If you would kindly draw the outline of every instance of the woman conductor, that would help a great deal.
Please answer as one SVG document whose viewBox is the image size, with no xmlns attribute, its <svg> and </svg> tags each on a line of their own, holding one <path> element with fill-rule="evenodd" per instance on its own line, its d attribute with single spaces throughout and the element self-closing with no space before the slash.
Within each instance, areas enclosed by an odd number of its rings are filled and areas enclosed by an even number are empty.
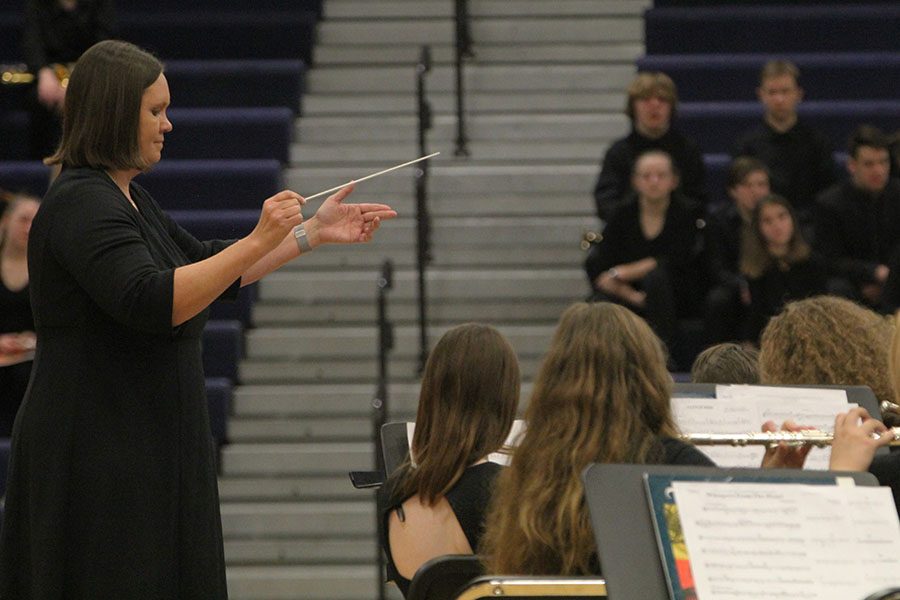
<svg viewBox="0 0 900 600">
<path fill-rule="evenodd" d="M 200 342 L 209 303 L 259 279 L 301 253 L 325 243 L 367 242 L 381 221 L 397 214 L 382 204 L 343 205 L 348 187 L 330 197 L 313 217 L 301 224 L 301 196 L 285 190 L 264 201 L 258 224 L 246 238 L 231 242 L 199 242 L 177 225 L 132 178 L 160 161 L 165 135 L 173 129 L 166 115 L 169 88 L 160 61 L 131 44 L 104 40 L 86 51 L 73 70 L 65 101 L 63 135 L 59 150 L 46 162 L 63 166 L 33 222 L 28 257 L 37 342 L 32 378 L 14 428 L 6 512 L 0 544 L 0 598 L 32 599 L 91 598 L 227 598 L 214 454 L 206 408 Z"/>
</svg>

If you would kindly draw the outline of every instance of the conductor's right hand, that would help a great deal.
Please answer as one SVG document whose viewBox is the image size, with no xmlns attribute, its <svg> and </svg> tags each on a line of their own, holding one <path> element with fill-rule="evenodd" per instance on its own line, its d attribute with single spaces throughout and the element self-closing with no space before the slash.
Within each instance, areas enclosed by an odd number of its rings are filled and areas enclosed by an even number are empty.
<svg viewBox="0 0 900 600">
<path fill-rule="evenodd" d="M 267 251 L 275 248 L 293 228 L 302 223 L 301 207 L 306 201 L 302 196 L 290 190 L 284 190 L 265 200 L 263 204 L 259 220 L 249 237 L 258 240 Z"/>
</svg>

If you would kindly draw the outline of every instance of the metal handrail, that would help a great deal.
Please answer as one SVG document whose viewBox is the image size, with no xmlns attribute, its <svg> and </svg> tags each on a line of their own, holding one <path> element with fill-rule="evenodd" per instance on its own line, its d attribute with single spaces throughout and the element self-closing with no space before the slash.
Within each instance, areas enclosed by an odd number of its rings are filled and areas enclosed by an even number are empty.
<svg viewBox="0 0 900 600">
<path fill-rule="evenodd" d="M 393 288 L 393 262 L 387 258 L 382 265 L 382 270 L 377 282 L 377 314 L 379 334 L 378 365 L 378 379 L 376 393 L 372 401 L 373 434 L 376 470 L 385 474 L 385 469 L 381 439 L 381 428 L 387 420 L 388 402 L 388 365 L 389 355 L 394 346 L 394 338 L 393 325 L 387 317 L 387 292 Z M 381 546 L 383 523 L 376 509 L 376 555 L 378 600 L 386 600 L 387 594 L 383 575 L 385 566 L 385 559 Z"/>
<path fill-rule="evenodd" d="M 431 250 L 431 223 L 428 205 L 428 183 L 430 160 L 425 160 L 415 172 L 417 238 L 417 253 L 416 257 L 418 292 L 419 351 L 418 373 L 422 372 L 428 356 L 427 320 L 427 301 L 426 270 L 432 259 Z M 420 156 L 428 155 L 427 142 L 427 132 L 432 128 L 432 110 L 426 94 L 426 76 L 431 70 L 431 54 L 429 46 L 422 46 L 420 59 L 416 67 L 416 79 L 418 114 L 418 140 Z"/>
<path fill-rule="evenodd" d="M 468 6 L 468 0 L 455 0 L 456 32 L 455 66 L 456 76 L 456 109 L 457 131 L 455 155 L 459 157 L 469 157 L 469 152 L 467 146 L 468 140 L 466 132 L 465 113 L 464 66 L 465 60 L 473 58 L 471 31 Z"/>
</svg>

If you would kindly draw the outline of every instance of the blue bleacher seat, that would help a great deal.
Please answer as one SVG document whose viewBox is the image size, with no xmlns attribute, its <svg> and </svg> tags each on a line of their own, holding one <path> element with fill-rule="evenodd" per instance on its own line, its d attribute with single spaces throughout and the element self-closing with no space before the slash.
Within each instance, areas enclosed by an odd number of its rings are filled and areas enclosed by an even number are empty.
<svg viewBox="0 0 900 600">
<path fill-rule="evenodd" d="M 5 494 L 8 477 L 8 471 L 11 448 L 11 440 L 8 438 L 0 438 L 0 498 Z"/>
<path fill-rule="evenodd" d="M 794 55 L 752 54 L 651 55 L 640 58 L 636 64 L 640 70 L 665 72 L 676 82 L 680 101 L 754 100 L 761 68 L 769 60 L 779 58 L 792 60 L 801 71 L 800 83 L 804 90 L 806 100 L 863 100 L 896 98 L 898 92 L 894 86 L 885 85 L 885 81 L 900 81 L 900 52 L 851 53 L 803 53 Z"/>
<path fill-rule="evenodd" d="M 6 162 L 0 161 L 0 189 L 15 192 L 28 193 L 40 197 L 44 195 L 49 183 L 50 169 L 38 161 L 12 161 Z"/>
<path fill-rule="evenodd" d="M 244 353 L 243 326 L 238 320 L 209 320 L 204 330 L 202 341 L 202 354 L 205 376 L 210 377 L 224 377 L 235 383 L 238 378 L 238 364 Z"/>
<path fill-rule="evenodd" d="M 262 107 L 280 106 L 299 111 L 300 99 L 304 86 L 305 65 L 301 60 L 218 60 L 168 61 L 165 66 L 166 74 L 173 96 L 173 101 L 177 107 Z"/>
<path fill-rule="evenodd" d="M 7 9 L 0 10 L 0 64 L 17 63 L 22 62 L 22 39 L 21 32 L 24 22 L 24 18 L 22 10 L 18 6 L 16 10 L 11 11 Z"/>
<path fill-rule="evenodd" d="M 255 10 L 268 11 L 294 11 L 307 12 L 321 15 L 323 0 L 254 0 L 252 5 Z M 184 7 L 184 0 L 128 0 L 128 3 L 120 3 L 117 7 L 117 11 L 121 14 L 132 12 L 142 12 L 158 10 L 176 10 Z M 189 5 L 195 9 L 203 8 L 210 10 L 218 10 L 245 9 L 248 5 L 245 0 L 193 0 Z"/>
<path fill-rule="evenodd" d="M 786 2 L 776 10 L 768 6 L 665 7 L 648 9 L 645 14 L 645 28 L 646 50 L 648 54 L 679 54 L 757 52 L 763 49 L 769 53 L 801 52 L 813 49 L 819 52 L 854 52 L 864 49 L 868 50 L 895 51 L 897 47 L 897 32 L 900 28 L 900 4 L 895 2 L 872 5 L 807 5 L 793 6 Z"/>
<path fill-rule="evenodd" d="M 254 210 L 173 210 L 167 211 L 179 224 L 199 239 L 203 240 L 214 239 L 233 239 L 242 237 L 250 233 L 257 222 L 260 214 L 259 208 Z"/>
<path fill-rule="evenodd" d="M 267 107 L 263 108 L 173 108 L 167 112 L 175 130 L 167 135 L 163 155 L 164 159 L 272 159 L 285 163 L 289 160 L 289 150 L 293 133 L 293 112 L 290 108 Z M 24 111 L 7 111 L 0 114 L 0 160 L 26 160 L 28 145 L 28 117 Z"/>
<path fill-rule="evenodd" d="M 311 65 L 317 14 L 298 10 L 274 11 L 258 10 L 254 9 L 241 11 L 184 9 L 178 10 L 154 10 L 145 13 L 127 12 L 118 17 L 118 33 L 120 37 L 152 52 L 164 60 L 177 59 L 233 59 L 266 58 L 299 59 Z"/>
<path fill-rule="evenodd" d="M 259 211 L 264 200 L 284 188 L 280 162 L 276 160 L 185 160 L 169 159 L 164 156 L 163 160 L 148 172 L 139 176 L 136 181 L 148 189 L 163 209 L 170 210 L 204 210 L 243 209 Z"/>
<path fill-rule="evenodd" d="M 759 125 L 762 119 L 762 106 L 757 101 L 742 102 L 686 102 L 679 106 L 677 120 L 681 129 L 698 144 L 704 153 L 731 152 L 738 138 L 747 131 Z M 852 131 L 861 124 L 869 123 L 889 133 L 900 129 L 900 100 L 874 100 L 870 101 L 811 101 L 801 103 L 798 110 L 801 116 L 807 123 L 821 131 L 831 142 L 835 149 L 843 149 Z"/>
<path fill-rule="evenodd" d="M 211 434 L 218 447 L 227 441 L 227 421 L 231 408 L 231 403 L 233 395 L 233 385 L 229 379 L 217 377 L 207 377 L 205 381 Z"/>
<path fill-rule="evenodd" d="M 273 159 L 283 162 L 288 162 L 293 129 L 293 112 L 287 108 L 173 108 L 167 112 L 175 130 L 167 135 L 163 155 L 164 159 L 180 158 L 189 159 L 219 159 L 223 158 L 244 159 Z"/>
</svg>

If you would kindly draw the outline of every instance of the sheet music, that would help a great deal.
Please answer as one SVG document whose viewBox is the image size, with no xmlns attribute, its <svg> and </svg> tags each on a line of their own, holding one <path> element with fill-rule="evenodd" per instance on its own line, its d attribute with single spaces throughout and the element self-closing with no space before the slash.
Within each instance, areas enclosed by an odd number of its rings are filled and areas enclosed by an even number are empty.
<svg viewBox="0 0 900 600">
<path fill-rule="evenodd" d="M 525 421 L 521 419 L 516 419 L 513 423 L 509 433 L 503 445 L 512 448 L 518 445 L 519 438 L 524 434 L 526 426 Z M 503 452 L 496 452 L 488 455 L 487 460 L 504 466 L 508 466 L 511 459 L 511 455 Z M 411 448 L 415 430 L 415 422 L 407 422 L 407 438 L 408 444 Z"/>
<path fill-rule="evenodd" d="M 864 597 L 878 590 L 900 584 L 900 526 L 890 490 L 882 487 L 854 487 L 783 484 L 686 482 L 674 481 L 673 488 L 699 600 L 743 600 L 749 598 L 815 598 L 841 600 Z"/>
<path fill-rule="evenodd" d="M 787 420 L 826 431 L 832 431 L 835 416 L 857 405 L 847 402 L 845 389 L 791 388 L 769 386 L 721 385 L 716 388 L 717 398 L 699 397 L 673 397 L 672 402 L 673 414 L 680 430 L 684 432 L 744 434 L 760 431 L 761 424 L 770 420 L 780 426 L 783 421 Z M 760 446 L 750 447 L 704 446 L 699 449 L 706 454 L 720 467 L 759 467 L 765 450 Z M 827 469 L 830 456 L 830 448 L 814 448 L 807 458 L 804 468 L 815 469 Z"/>
</svg>

